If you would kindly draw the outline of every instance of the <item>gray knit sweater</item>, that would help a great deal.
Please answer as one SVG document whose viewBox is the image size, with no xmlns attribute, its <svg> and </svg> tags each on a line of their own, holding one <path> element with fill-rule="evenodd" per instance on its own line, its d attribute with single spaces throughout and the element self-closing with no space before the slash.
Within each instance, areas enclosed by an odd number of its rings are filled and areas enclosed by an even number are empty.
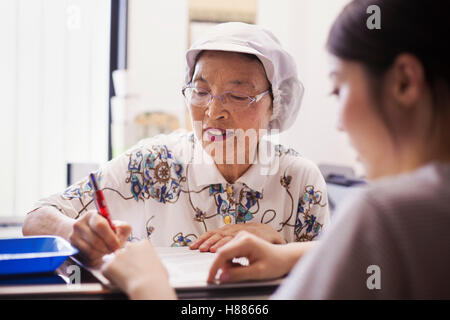
<svg viewBox="0 0 450 320">
<path fill-rule="evenodd" d="M 450 299 L 450 164 L 438 163 L 431 163 L 410 173 L 375 181 L 358 191 L 337 210 L 329 229 L 324 232 L 320 245 L 309 252 L 300 260 L 274 295 L 273 299 L 432 299 L 437 298 Z"/>
</svg>

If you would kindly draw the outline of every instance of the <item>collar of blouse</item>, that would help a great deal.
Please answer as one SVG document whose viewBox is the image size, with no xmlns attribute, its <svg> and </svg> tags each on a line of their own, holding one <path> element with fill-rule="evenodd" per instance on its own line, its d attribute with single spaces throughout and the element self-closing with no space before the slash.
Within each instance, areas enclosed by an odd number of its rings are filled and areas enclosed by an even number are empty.
<svg viewBox="0 0 450 320">
<path fill-rule="evenodd" d="M 255 191 L 262 192 L 267 179 L 271 175 L 278 173 L 278 163 L 279 157 L 276 157 L 274 147 L 269 141 L 262 139 L 260 142 L 259 149 L 270 150 L 270 152 L 260 153 L 258 159 L 242 176 L 238 178 L 234 184 L 244 184 L 246 185 Z M 212 158 L 201 146 L 199 142 L 194 143 L 194 155 L 189 166 L 189 176 L 188 178 L 190 187 L 201 187 L 214 184 L 221 184 L 225 186 L 229 185 L 216 166 Z"/>
</svg>

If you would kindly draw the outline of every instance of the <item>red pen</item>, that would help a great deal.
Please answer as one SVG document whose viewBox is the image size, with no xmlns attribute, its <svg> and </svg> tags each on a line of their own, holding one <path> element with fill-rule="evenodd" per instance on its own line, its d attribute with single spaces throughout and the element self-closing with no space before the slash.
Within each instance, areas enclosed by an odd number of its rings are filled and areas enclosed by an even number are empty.
<svg viewBox="0 0 450 320">
<path fill-rule="evenodd" d="M 90 173 L 89 178 L 92 186 L 94 190 L 94 201 L 97 208 L 97 211 L 105 218 L 106 218 L 111 228 L 114 232 L 116 232 L 116 228 L 114 224 L 112 223 L 111 218 L 108 207 L 107 207 L 104 195 L 103 194 L 102 190 L 99 189 L 97 183 L 94 173 Z"/>
</svg>

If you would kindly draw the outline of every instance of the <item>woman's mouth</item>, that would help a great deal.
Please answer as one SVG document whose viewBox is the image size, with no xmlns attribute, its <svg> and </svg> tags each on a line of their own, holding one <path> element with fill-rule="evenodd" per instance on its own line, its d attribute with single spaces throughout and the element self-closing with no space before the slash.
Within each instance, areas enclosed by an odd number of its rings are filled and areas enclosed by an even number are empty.
<svg viewBox="0 0 450 320">
<path fill-rule="evenodd" d="M 204 130 L 204 140 L 212 142 L 216 142 L 225 140 L 233 136 L 233 134 L 232 130 L 227 130 L 219 128 L 208 128 Z"/>
</svg>

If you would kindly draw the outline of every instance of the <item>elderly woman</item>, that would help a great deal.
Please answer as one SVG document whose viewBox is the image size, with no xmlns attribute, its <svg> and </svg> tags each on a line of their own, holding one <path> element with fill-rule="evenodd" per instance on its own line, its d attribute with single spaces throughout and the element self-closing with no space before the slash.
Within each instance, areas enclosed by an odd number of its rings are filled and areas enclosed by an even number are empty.
<svg viewBox="0 0 450 320">
<path fill-rule="evenodd" d="M 283 243 L 297 241 L 309 242 L 316 239 L 329 220 L 325 183 L 317 167 L 294 151 L 261 138 L 269 131 L 284 131 L 292 125 L 299 110 L 303 88 L 298 78 L 294 61 L 271 33 L 259 27 L 242 23 L 225 23 L 215 27 L 187 51 L 186 84 L 182 91 L 187 103 L 194 129 L 192 133 L 178 131 L 168 135 L 160 135 L 142 141 L 122 155 L 105 164 L 96 174 L 109 206 L 117 228 L 116 234 L 111 230 L 106 220 L 95 212 L 92 194 L 92 187 L 87 178 L 71 186 L 63 192 L 39 201 L 33 211 L 29 213 L 23 227 L 23 234 L 57 234 L 67 239 L 80 250 L 82 259 L 89 265 L 98 265 L 103 255 L 115 251 L 127 240 L 150 239 L 154 246 L 189 246 L 193 249 L 213 252 L 229 241 L 241 230 L 246 230 L 272 243 Z"/>
</svg>

